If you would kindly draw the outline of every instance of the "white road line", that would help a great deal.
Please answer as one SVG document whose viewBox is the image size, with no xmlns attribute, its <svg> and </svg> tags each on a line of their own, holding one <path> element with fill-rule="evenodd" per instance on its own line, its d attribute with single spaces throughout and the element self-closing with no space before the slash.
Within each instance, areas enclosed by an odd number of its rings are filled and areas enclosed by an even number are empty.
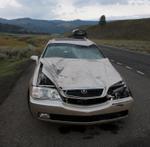
<svg viewBox="0 0 150 147">
<path fill-rule="evenodd" d="M 137 73 L 141 75 L 145 75 L 145 73 L 141 71 L 137 70 L 136 71 Z M 127 69 L 132 70 L 133 68 L 129 66 L 125 66 Z M 122 65 L 123 65 L 123 63 L 118 62 L 115 64 Z M 110 59 L 111 62 L 116 62 L 112 59 Z"/>
<path fill-rule="evenodd" d="M 132 67 L 128 66 L 125 67 L 130 70 L 132 69 Z"/>
<path fill-rule="evenodd" d="M 145 73 L 138 70 L 137 69 L 137 73 L 143 75 L 145 75 Z"/>
<path fill-rule="evenodd" d="M 119 65 L 124 65 L 122 63 L 118 62 L 116 63 Z"/>
</svg>

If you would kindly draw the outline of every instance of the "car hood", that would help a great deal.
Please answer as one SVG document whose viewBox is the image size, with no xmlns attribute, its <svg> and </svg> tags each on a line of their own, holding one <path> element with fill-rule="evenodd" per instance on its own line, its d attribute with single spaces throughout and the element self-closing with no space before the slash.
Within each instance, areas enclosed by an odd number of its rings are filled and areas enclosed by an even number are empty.
<svg viewBox="0 0 150 147">
<path fill-rule="evenodd" d="M 107 58 L 95 60 L 77 59 L 73 59 L 55 58 L 43 58 L 39 61 L 41 61 L 43 65 L 43 73 L 53 81 L 57 86 L 62 88 L 63 89 L 78 89 L 85 88 L 89 89 L 100 88 L 105 88 L 109 87 L 114 84 L 122 80 L 121 76 L 120 75 L 115 69 Z"/>
</svg>

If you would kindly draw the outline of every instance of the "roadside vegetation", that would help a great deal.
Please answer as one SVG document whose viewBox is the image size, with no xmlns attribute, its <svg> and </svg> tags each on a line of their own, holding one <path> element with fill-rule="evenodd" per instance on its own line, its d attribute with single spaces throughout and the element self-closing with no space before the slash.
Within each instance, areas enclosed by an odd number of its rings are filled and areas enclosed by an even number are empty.
<svg viewBox="0 0 150 147">
<path fill-rule="evenodd" d="M 129 20 L 125 20 L 108 22 L 104 25 L 97 25 L 89 27 L 86 26 L 86 28 L 89 38 L 98 43 L 98 44 L 105 45 L 122 48 L 123 49 L 130 49 L 136 51 L 148 53 L 150 53 L 150 18 L 146 19 Z"/>
<path fill-rule="evenodd" d="M 99 45 L 103 45 L 115 47 L 123 49 L 131 50 L 132 51 L 136 51 L 144 53 L 149 53 L 150 55 L 150 41 L 133 40 L 105 40 L 93 39 L 91 39 Z"/>
<path fill-rule="evenodd" d="M 13 34 L 1 33 L 0 36 L 0 90 L 1 88 L 0 97 L 0 103 L 2 103 L 4 99 L 8 96 L 9 92 L 12 88 L 13 84 L 14 85 L 18 78 L 21 74 L 28 66 L 30 61 L 29 60 L 30 56 L 34 54 L 39 55 L 47 42 L 50 38 L 50 36 L 46 35 L 29 35 Z"/>
</svg>

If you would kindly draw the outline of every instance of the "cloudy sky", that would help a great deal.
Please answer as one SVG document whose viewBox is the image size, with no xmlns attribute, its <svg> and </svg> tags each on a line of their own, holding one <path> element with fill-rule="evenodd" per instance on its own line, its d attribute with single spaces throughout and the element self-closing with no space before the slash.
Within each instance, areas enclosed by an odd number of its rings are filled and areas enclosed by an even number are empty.
<svg viewBox="0 0 150 147">
<path fill-rule="evenodd" d="M 146 17 L 150 17 L 150 0 L 0 0 L 0 17 L 10 19 L 24 17 L 29 17 L 37 19 L 46 19 L 50 20 L 55 19 L 72 20 L 74 19 L 93 20 L 98 20 L 101 15 L 105 14 L 108 19 L 118 19 L 135 18 Z"/>
</svg>

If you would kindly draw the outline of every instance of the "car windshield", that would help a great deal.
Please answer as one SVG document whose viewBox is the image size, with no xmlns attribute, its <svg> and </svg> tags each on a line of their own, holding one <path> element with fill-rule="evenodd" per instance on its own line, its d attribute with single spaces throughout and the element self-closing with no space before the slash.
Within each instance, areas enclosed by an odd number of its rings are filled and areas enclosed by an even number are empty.
<svg viewBox="0 0 150 147">
<path fill-rule="evenodd" d="M 44 54 L 43 57 L 53 57 L 66 58 L 83 59 L 101 59 L 105 57 L 103 55 L 100 51 L 96 46 L 97 45 L 85 46 L 76 45 L 68 44 L 51 44 L 47 46 L 47 49 L 46 49 Z"/>
</svg>

